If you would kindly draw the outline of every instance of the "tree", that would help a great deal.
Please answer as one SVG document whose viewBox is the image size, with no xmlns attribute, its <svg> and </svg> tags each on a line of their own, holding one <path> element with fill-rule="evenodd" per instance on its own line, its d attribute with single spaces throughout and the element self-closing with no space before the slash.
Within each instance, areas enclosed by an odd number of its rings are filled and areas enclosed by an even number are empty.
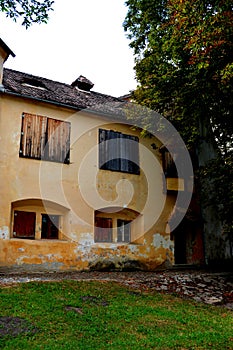
<svg viewBox="0 0 233 350">
<path fill-rule="evenodd" d="M 207 229 L 209 224 L 218 217 L 221 222 L 220 235 L 227 231 L 227 237 L 232 243 L 233 223 L 232 215 L 233 209 L 233 190 L 232 179 L 233 149 L 233 124 L 232 120 L 233 106 L 233 25 L 232 0 L 129 0 L 125 2 L 128 7 L 128 12 L 124 22 L 124 28 L 130 40 L 130 46 L 134 49 L 136 75 L 139 85 L 134 93 L 134 97 L 138 103 L 144 105 L 161 113 L 173 123 L 181 134 L 189 148 L 197 154 L 197 161 L 196 175 L 199 175 L 199 182 L 203 195 L 201 204 Z"/>
<path fill-rule="evenodd" d="M 6 16 L 16 21 L 20 18 L 22 18 L 22 25 L 28 28 L 34 23 L 46 23 L 48 20 L 48 13 L 52 10 L 52 6 L 55 1 L 47 0 L 42 1 L 32 0 L 0 0 L 0 11 L 6 14 Z"/>
</svg>

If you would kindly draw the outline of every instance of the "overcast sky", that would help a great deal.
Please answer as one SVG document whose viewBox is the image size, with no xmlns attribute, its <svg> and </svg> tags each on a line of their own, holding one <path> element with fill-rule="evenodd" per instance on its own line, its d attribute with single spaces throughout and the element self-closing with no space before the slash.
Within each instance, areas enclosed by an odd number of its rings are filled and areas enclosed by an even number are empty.
<svg viewBox="0 0 233 350">
<path fill-rule="evenodd" d="M 136 87 L 135 75 L 133 70 L 134 62 L 133 52 L 129 47 L 129 41 L 126 37 L 122 26 L 127 10 L 124 4 L 125 0 L 55 0 L 54 9 L 51 13 L 48 24 L 34 25 L 27 30 L 19 24 L 0 14 L 0 36 L 15 54 L 16 58 L 8 57 L 5 67 L 63 82 L 70 84 L 80 75 L 84 75 L 96 85 L 92 90 L 115 96 L 125 95 Z"/>
</svg>

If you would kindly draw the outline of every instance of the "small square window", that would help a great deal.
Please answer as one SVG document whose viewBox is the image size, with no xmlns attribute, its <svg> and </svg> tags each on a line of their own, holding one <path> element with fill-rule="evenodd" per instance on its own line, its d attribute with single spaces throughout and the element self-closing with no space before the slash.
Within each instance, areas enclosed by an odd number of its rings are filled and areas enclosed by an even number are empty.
<svg viewBox="0 0 233 350">
<path fill-rule="evenodd" d="M 44 239 L 58 239 L 59 227 L 59 215 L 52 215 L 42 214 L 42 221 L 41 238 Z"/>
<path fill-rule="evenodd" d="M 131 223 L 130 221 L 118 219 L 117 222 L 117 242 L 130 242 L 131 232 Z"/>
</svg>

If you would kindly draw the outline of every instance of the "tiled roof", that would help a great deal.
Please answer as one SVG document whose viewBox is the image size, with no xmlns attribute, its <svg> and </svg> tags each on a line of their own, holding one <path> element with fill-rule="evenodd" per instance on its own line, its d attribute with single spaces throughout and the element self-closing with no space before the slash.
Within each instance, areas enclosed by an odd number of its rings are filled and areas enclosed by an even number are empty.
<svg viewBox="0 0 233 350">
<path fill-rule="evenodd" d="M 5 93 L 14 94 L 21 97 L 30 98 L 47 102 L 58 104 L 76 109 L 89 109 L 91 110 L 98 106 L 98 111 L 101 105 L 120 105 L 123 103 L 121 99 L 107 95 L 92 91 L 83 91 L 74 86 L 40 77 L 5 68 L 3 75 L 3 85 Z"/>
</svg>

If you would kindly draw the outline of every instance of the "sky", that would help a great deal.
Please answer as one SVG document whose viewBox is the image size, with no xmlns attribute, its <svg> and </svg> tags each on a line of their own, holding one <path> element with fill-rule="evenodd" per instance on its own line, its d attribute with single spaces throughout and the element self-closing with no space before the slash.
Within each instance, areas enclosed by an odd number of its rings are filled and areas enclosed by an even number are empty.
<svg viewBox="0 0 233 350">
<path fill-rule="evenodd" d="M 122 26 L 127 10 L 124 4 L 125 0 L 55 0 L 54 11 L 50 12 L 50 18 L 47 24 L 35 24 L 27 30 L 19 22 L 15 23 L 0 12 L 0 36 L 15 54 L 15 58 L 9 57 L 4 66 L 9 68 L 69 84 L 73 82 L 79 75 L 83 75 L 94 83 L 93 91 L 99 92 L 117 97 L 127 94 L 136 87 L 135 74 L 133 69 L 134 65 L 133 50 L 129 48 L 129 42 Z"/>
</svg>

